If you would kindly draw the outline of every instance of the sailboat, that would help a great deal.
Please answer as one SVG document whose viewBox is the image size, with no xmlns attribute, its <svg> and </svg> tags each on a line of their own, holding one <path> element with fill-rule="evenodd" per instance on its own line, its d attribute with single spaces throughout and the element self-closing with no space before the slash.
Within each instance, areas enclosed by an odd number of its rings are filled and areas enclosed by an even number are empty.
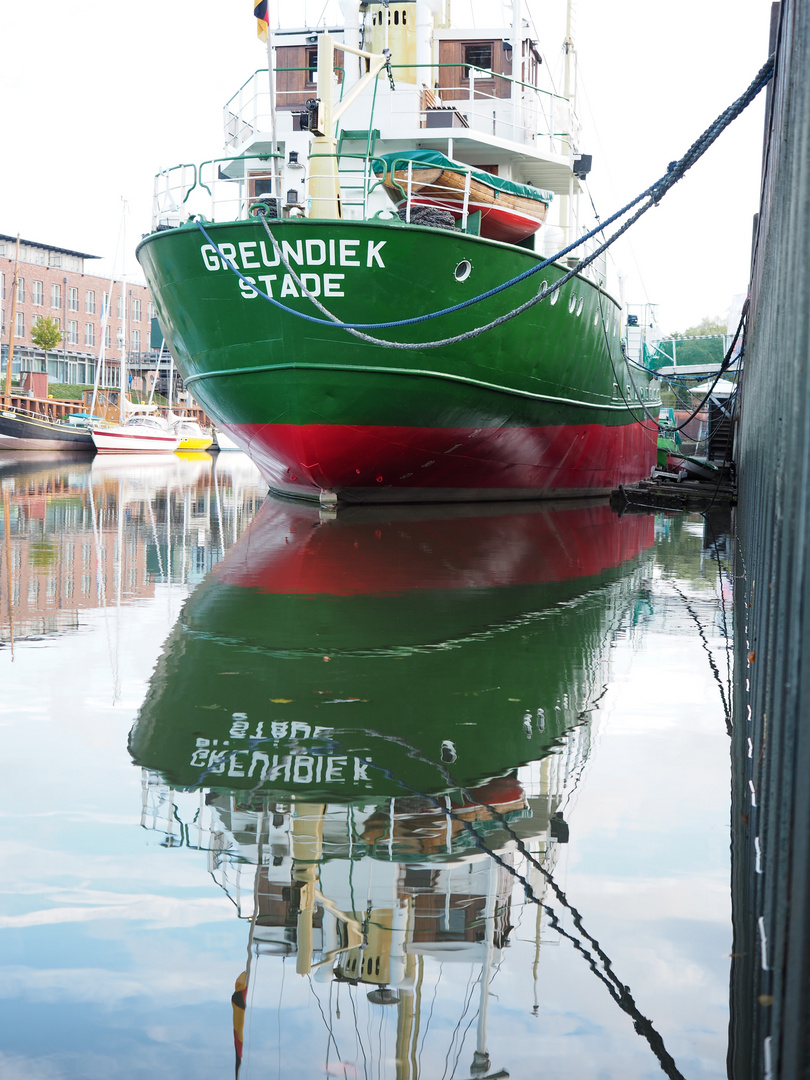
<svg viewBox="0 0 810 1080">
<path fill-rule="evenodd" d="M 512 21 L 484 29 L 453 24 L 448 3 L 419 0 L 394 4 L 343 0 L 344 29 L 303 26 L 268 40 L 269 72 L 256 72 L 225 106 L 225 150 L 198 168 L 176 167 L 157 176 L 153 229 L 136 251 L 186 387 L 258 464 L 272 490 L 325 504 L 515 500 L 603 494 L 649 475 L 655 462 L 659 384 L 648 372 L 632 370 L 621 350 L 622 308 L 609 290 L 604 253 L 586 266 L 567 247 L 583 235 L 577 201 L 591 158 L 580 152 L 571 73 L 562 96 L 543 86 L 539 47 L 526 27 L 521 0 L 512 2 Z M 573 55 L 569 17 L 565 64 Z"/>
<path fill-rule="evenodd" d="M 121 424 L 102 427 L 92 427 L 91 434 L 97 453 L 137 453 L 141 454 L 162 453 L 171 453 L 178 449 L 181 439 L 177 432 L 169 429 L 167 424 L 162 418 L 147 411 L 149 407 L 133 406 L 125 402 L 122 395 L 122 405 L 130 415 Z"/>
</svg>

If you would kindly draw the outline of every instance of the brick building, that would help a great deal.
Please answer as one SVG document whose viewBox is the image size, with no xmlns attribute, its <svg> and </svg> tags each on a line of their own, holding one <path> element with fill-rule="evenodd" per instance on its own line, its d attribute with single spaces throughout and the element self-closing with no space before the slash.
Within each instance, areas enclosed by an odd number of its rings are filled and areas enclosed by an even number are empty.
<svg viewBox="0 0 810 1080">
<path fill-rule="evenodd" d="M 154 311 L 146 285 L 116 281 L 86 272 L 86 265 L 98 256 L 43 243 L 20 239 L 16 307 L 12 328 L 13 290 L 15 267 L 16 237 L 0 233 L 0 341 L 2 345 L 2 367 L 4 372 L 11 335 L 14 341 L 13 369 L 15 379 L 30 371 L 47 371 L 51 382 L 92 384 L 101 345 L 105 306 L 109 305 L 105 334 L 105 368 L 102 385 L 119 385 L 121 346 L 126 344 L 128 365 L 132 374 L 144 366 L 155 367 L 155 356 L 150 343 L 151 322 Z M 31 342 L 31 329 L 41 315 L 56 319 L 62 332 L 62 342 L 46 355 Z"/>
</svg>

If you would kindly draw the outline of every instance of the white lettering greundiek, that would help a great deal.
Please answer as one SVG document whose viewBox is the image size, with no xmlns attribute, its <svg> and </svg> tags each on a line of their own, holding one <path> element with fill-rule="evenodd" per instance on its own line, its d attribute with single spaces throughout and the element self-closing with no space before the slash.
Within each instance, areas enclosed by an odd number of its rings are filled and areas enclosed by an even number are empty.
<svg viewBox="0 0 810 1080">
<path fill-rule="evenodd" d="M 350 267 L 361 267 L 363 263 L 359 250 L 361 240 L 344 239 L 325 241 L 311 238 L 304 241 L 282 241 L 281 249 L 284 260 L 289 264 L 307 267 L 335 266 Z M 280 266 L 279 253 L 266 241 L 241 241 L 238 245 L 224 241 L 217 246 L 205 244 L 199 248 L 204 267 L 210 272 L 236 270 L 241 272 L 258 269 L 263 266 L 271 268 Z M 376 241 L 368 240 L 365 261 L 365 268 L 386 268 L 381 253 L 387 241 Z"/>
</svg>

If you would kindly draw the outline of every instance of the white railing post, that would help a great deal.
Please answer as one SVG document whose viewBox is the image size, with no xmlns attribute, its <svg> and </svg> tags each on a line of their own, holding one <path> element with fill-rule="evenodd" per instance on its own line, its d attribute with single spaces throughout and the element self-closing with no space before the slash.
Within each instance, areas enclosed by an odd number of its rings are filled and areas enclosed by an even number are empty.
<svg viewBox="0 0 810 1080">
<path fill-rule="evenodd" d="M 462 212 L 462 228 L 466 231 L 468 216 L 469 199 L 471 186 L 471 173 L 468 169 L 466 173 L 463 205 Z"/>
<path fill-rule="evenodd" d="M 412 184 L 413 162 L 409 160 L 407 170 L 406 208 L 406 223 L 411 224 L 411 208 Z"/>
</svg>

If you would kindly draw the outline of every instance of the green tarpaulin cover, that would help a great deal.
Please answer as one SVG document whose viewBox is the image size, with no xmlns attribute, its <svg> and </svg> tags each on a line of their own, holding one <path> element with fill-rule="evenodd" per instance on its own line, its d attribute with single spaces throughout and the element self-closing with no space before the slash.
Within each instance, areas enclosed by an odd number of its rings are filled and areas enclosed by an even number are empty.
<svg viewBox="0 0 810 1080">
<path fill-rule="evenodd" d="M 382 162 L 385 162 L 385 171 L 406 169 L 409 162 L 413 162 L 415 166 L 441 168 L 463 173 L 470 172 L 475 179 L 493 188 L 541 202 L 548 206 L 553 198 L 553 194 L 529 185 L 514 182 L 458 162 L 453 161 L 438 151 L 430 150 L 410 150 L 390 153 L 376 156 L 372 163 L 374 171 L 377 175 L 382 175 L 384 170 Z"/>
</svg>

